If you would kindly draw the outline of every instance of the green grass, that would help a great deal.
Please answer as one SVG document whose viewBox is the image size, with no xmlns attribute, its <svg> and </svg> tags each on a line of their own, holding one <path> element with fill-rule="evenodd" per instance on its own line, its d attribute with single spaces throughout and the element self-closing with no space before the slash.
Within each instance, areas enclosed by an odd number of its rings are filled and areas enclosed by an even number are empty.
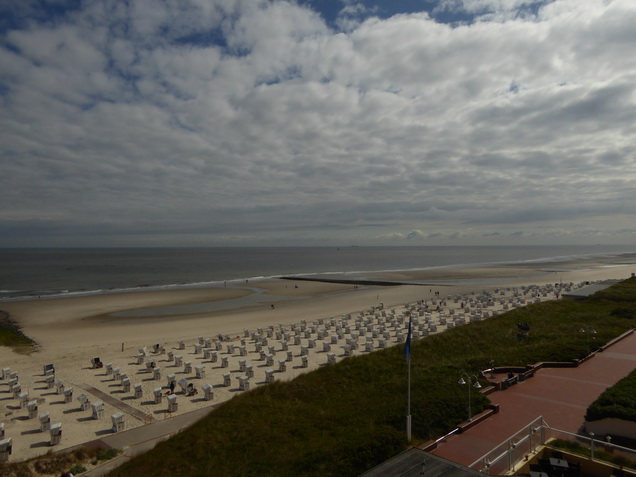
<svg viewBox="0 0 636 477">
<path fill-rule="evenodd" d="M 591 421 L 599 420 L 607 418 L 614 418 L 636 422 L 636 369 L 634 371 L 611 387 L 606 390 L 589 406 L 586 416 L 586 420 Z"/>
<path fill-rule="evenodd" d="M 407 368 L 400 345 L 369 354 L 345 359 L 335 365 L 322 368 L 285 383 L 274 383 L 237 396 L 188 429 L 160 444 L 153 450 L 128 462 L 110 474 L 114 476 L 142 475 L 343 476 L 358 475 L 403 450 L 407 445 L 405 432 L 407 381 Z M 497 366 L 510 365 L 521 366 L 542 361 L 568 361 L 586 356 L 589 348 L 605 343 L 634 326 L 634 320 L 622 316 L 611 316 L 615 308 L 635 310 L 636 280 L 630 279 L 600 296 L 580 302 L 562 301 L 538 304 L 515 310 L 500 316 L 444 332 L 412 343 L 412 400 L 413 436 L 416 443 L 443 435 L 467 418 L 467 390 L 457 382 L 462 372 L 475 373 L 494 359 Z M 531 325 L 529 337 L 523 341 L 517 340 L 517 324 L 521 320 Z M 488 405 L 488 398 L 473 392 L 473 412 L 477 413 Z M 593 327 L 597 332 L 593 338 L 579 331 L 584 326 Z"/>
<path fill-rule="evenodd" d="M 36 346 L 35 342 L 24 334 L 17 323 L 10 319 L 9 314 L 0 310 L 0 346 L 5 346 L 10 347 L 15 351 L 23 353 L 28 353 L 34 351 Z"/>
</svg>

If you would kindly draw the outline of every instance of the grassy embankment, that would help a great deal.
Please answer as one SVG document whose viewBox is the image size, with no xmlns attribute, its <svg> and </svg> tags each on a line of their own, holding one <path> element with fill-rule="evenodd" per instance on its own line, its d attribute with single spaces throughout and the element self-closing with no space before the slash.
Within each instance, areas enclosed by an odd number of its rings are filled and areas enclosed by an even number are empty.
<svg viewBox="0 0 636 477">
<path fill-rule="evenodd" d="M 35 351 L 37 346 L 35 342 L 24 334 L 18 325 L 14 321 L 10 319 L 9 314 L 0 310 L 0 346 L 6 346 L 10 347 L 17 352 L 26 354 Z"/>
<path fill-rule="evenodd" d="M 111 474 L 117 476 L 144 475 L 166 475 L 353 476 L 363 472 L 406 448 L 405 426 L 407 369 L 401 345 L 362 356 L 347 358 L 338 363 L 301 376 L 290 382 L 265 385 L 235 397 L 193 426 L 159 445 L 153 450 L 126 463 Z M 493 360 L 498 365 L 524 365 L 541 361 L 566 361 L 583 357 L 588 353 L 589 335 L 579 332 L 585 326 L 596 329 L 591 345 L 595 346 L 607 342 L 635 325 L 626 313 L 611 313 L 618 309 L 635 311 L 636 279 L 631 279 L 615 286 L 600 297 L 579 302 L 563 301 L 536 304 L 483 321 L 458 328 L 414 342 L 412 348 L 412 407 L 414 444 L 446 434 L 467 417 L 466 388 L 457 383 L 461 372 L 475 373 Z M 521 321 L 530 323 L 531 330 L 528 339 L 517 340 L 517 323 Z M 473 411 L 478 412 L 489 404 L 486 397 L 473 392 Z"/>
</svg>

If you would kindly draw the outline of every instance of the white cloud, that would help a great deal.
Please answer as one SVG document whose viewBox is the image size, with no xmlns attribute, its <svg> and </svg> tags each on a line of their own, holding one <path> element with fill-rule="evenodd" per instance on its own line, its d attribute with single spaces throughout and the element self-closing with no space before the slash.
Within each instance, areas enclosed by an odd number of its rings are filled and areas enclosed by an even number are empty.
<svg viewBox="0 0 636 477">
<path fill-rule="evenodd" d="M 74 230 L 100 230 L 105 240 L 124 241 L 135 230 L 135 240 L 172 243 L 179 233 L 193 242 L 226 243 L 229 239 L 265 243 L 284 237 L 291 243 L 342 241 L 392 243 L 499 240 L 522 236 L 536 240 L 596 240 L 586 230 L 604 231 L 607 241 L 633 242 L 633 233 L 623 226 L 634 221 L 628 206 L 636 201 L 635 86 L 636 6 L 630 0 L 441 2 L 440 7 L 482 15 L 477 21 L 459 26 L 436 23 L 426 12 L 360 20 L 351 30 L 332 32 L 315 12 L 291 2 L 267 1 L 120 2 L 101 0 L 52 23 L 32 22 L 27 28 L 7 32 L 0 48 L 0 149 L 4 169 L 0 184 L 11 208 L 0 211 L 2 230 Z"/>
</svg>

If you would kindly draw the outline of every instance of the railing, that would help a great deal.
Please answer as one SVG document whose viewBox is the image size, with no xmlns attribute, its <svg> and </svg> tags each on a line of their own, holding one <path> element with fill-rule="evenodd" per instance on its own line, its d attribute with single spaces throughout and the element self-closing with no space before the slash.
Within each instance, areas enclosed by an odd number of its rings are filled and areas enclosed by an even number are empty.
<svg viewBox="0 0 636 477">
<path fill-rule="evenodd" d="M 540 446 L 544 444 L 546 439 L 544 430 L 548 427 L 541 416 L 500 444 L 483 456 L 478 459 L 468 467 L 490 475 L 499 475 L 504 474 L 513 468 L 516 463 L 523 459 L 523 457 L 533 452 Z"/>
<path fill-rule="evenodd" d="M 497 446 L 486 454 L 475 461 L 468 467 L 489 475 L 502 475 L 513 471 L 516 465 L 537 452 L 538 448 L 555 439 L 566 442 L 563 447 L 567 451 L 587 456 L 593 461 L 632 468 L 636 468 L 636 450 L 623 447 L 595 437 L 593 434 L 589 436 L 579 435 L 549 427 L 541 415 L 529 424 Z"/>
</svg>

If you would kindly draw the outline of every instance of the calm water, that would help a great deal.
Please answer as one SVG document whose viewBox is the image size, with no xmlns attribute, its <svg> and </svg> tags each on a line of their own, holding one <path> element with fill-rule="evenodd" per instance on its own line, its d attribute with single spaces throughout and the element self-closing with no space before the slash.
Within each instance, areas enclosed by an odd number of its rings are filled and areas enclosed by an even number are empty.
<svg viewBox="0 0 636 477">
<path fill-rule="evenodd" d="M 621 255 L 636 252 L 635 246 L 527 246 L 521 247 L 339 247 L 257 248 L 181 248 L 89 249 L 0 249 L 0 299 L 45 295 L 97 293 L 115 290 L 188 286 L 240 281 L 287 275 L 307 275 L 326 274 L 364 278 L 364 272 L 392 270 L 405 270 L 467 265 L 536 261 L 548 263 L 564 259 L 606 257 L 621 261 Z"/>
</svg>

